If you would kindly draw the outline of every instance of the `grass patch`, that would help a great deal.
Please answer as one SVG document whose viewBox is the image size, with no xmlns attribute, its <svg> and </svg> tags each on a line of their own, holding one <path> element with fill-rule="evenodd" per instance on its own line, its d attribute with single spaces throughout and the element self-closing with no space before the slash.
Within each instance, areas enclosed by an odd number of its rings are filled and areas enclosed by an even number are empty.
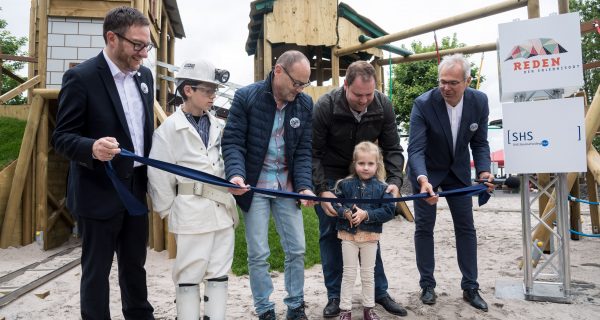
<svg viewBox="0 0 600 320">
<path fill-rule="evenodd" d="M 302 207 L 306 245 L 305 262 L 305 268 L 309 268 L 315 264 L 320 263 L 319 242 L 319 221 L 313 207 Z M 240 211 L 240 223 L 235 232 L 235 240 L 234 257 L 232 267 L 232 272 L 238 276 L 248 274 L 247 255 L 247 246 L 245 236 L 246 229 L 243 219 L 243 215 Z M 270 269 L 283 272 L 284 268 L 284 253 L 280 243 L 280 239 L 276 231 L 272 216 L 269 223 L 269 243 L 271 254 L 267 260 L 270 265 Z"/>
<path fill-rule="evenodd" d="M 26 124 L 26 121 L 12 118 L 0 117 L 0 170 L 17 158 L 18 156 L 23 136 Z"/>
</svg>

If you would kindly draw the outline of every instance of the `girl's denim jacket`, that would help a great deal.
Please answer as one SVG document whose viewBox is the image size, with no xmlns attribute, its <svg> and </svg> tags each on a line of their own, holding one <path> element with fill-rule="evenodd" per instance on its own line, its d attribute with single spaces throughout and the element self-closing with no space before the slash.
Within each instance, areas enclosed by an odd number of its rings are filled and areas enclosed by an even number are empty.
<svg viewBox="0 0 600 320">
<path fill-rule="evenodd" d="M 343 230 L 355 234 L 358 229 L 369 232 L 382 233 L 382 224 L 394 218 L 395 208 L 395 203 L 368 203 L 356 204 L 356 206 L 368 212 L 368 218 L 358 225 L 351 228 L 349 222 L 344 216 L 344 212 L 353 207 L 354 203 L 347 203 L 334 205 L 338 215 L 336 230 Z M 385 192 L 387 185 L 373 177 L 364 181 L 357 177 L 351 177 L 339 181 L 335 189 L 335 193 L 338 198 L 357 199 L 375 199 L 390 198 L 393 196 Z"/>
</svg>

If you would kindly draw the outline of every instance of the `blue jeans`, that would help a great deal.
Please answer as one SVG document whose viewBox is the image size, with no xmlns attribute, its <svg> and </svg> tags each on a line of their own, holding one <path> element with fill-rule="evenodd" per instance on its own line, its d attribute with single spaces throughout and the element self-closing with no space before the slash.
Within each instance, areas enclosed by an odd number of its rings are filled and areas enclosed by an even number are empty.
<svg viewBox="0 0 600 320">
<path fill-rule="evenodd" d="M 340 295 L 343 271 L 343 259 L 342 254 L 341 241 L 337 236 L 336 224 L 337 218 L 326 215 L 319 204 L 314 207 L 319 219 L 319 226 L 320 236 L 319 240 L 321 260 L 325 284 L 327 291 L 328 299 L 339 299 Z M 384 270 L 379 243 L 378 242 L 375 266 L 375 298 L 379 299 L 387 296 L 388 282 Z"/>
<path fill-rule="evenodd" d="M 273 286 L 269 271 L 269 264 L 267 260 L 270 254 L 268 239 L 269 218 L 272 213 L 275 224 L 285 256 L 284 266 L 285 288 L 288 294 L 284 299 L 284 303 L 291 309 L 299 307 L 303 302 L 305 240 L 302 211 L 297 206 L 295 200 L 284 198 L 273 198 L 255 194 L 248 212 L 243 212 L 245 221 L 250 283 L 255 309 L 258 315 L 274 308 L 275 304 L 268 300 L 273 290 Z"/>
</svg>

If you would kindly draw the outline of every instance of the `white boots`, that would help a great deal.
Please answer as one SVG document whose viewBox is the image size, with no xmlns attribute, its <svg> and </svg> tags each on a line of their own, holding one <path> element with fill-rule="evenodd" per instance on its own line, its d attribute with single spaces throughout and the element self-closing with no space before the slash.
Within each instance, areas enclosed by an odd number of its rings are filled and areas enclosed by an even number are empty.
<svg viewBox="0 0 600 320">
<path fill-rule="evenodd" d="M 222 278 L 214 279 L 209 279 L 205 281 L 204 300 L 204 320 L 224 320 L 225 318 L 228 293 L 228 280 L 227 276 Z"/>
<path fill-rule="evenodd" d="M 180 285 L 176 287 L 176 300 L 177 316 L 177 320 L 200 320 L 200 300 L 199 285 Z"/>
<path fill-rule="evenodd" d="M 210 279 L 204 282 L 205 286 L 204 293 L 204 315 L 203 320 L 224 320 L 225 318 L 228 293 L 228 279 L 226 277 L 217 279 Z M 200 294 L 198 285 L 180 285 L 176 289 L 176 298 L 177 320 L 200 320 Z"/>
</svg>

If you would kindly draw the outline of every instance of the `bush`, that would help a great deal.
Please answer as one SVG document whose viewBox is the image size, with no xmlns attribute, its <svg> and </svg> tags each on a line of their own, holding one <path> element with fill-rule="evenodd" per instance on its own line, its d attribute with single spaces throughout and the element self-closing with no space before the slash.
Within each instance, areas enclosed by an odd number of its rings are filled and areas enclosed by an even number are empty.
<svg viewBox="0 0 600 320">
<path fill-rule="evenodd" d="M 23 136 L 26 124 L 26 121 L 4 117 L 0 117 L 0 170 L 17 158 L 18 156 Z"/>
</svg>

